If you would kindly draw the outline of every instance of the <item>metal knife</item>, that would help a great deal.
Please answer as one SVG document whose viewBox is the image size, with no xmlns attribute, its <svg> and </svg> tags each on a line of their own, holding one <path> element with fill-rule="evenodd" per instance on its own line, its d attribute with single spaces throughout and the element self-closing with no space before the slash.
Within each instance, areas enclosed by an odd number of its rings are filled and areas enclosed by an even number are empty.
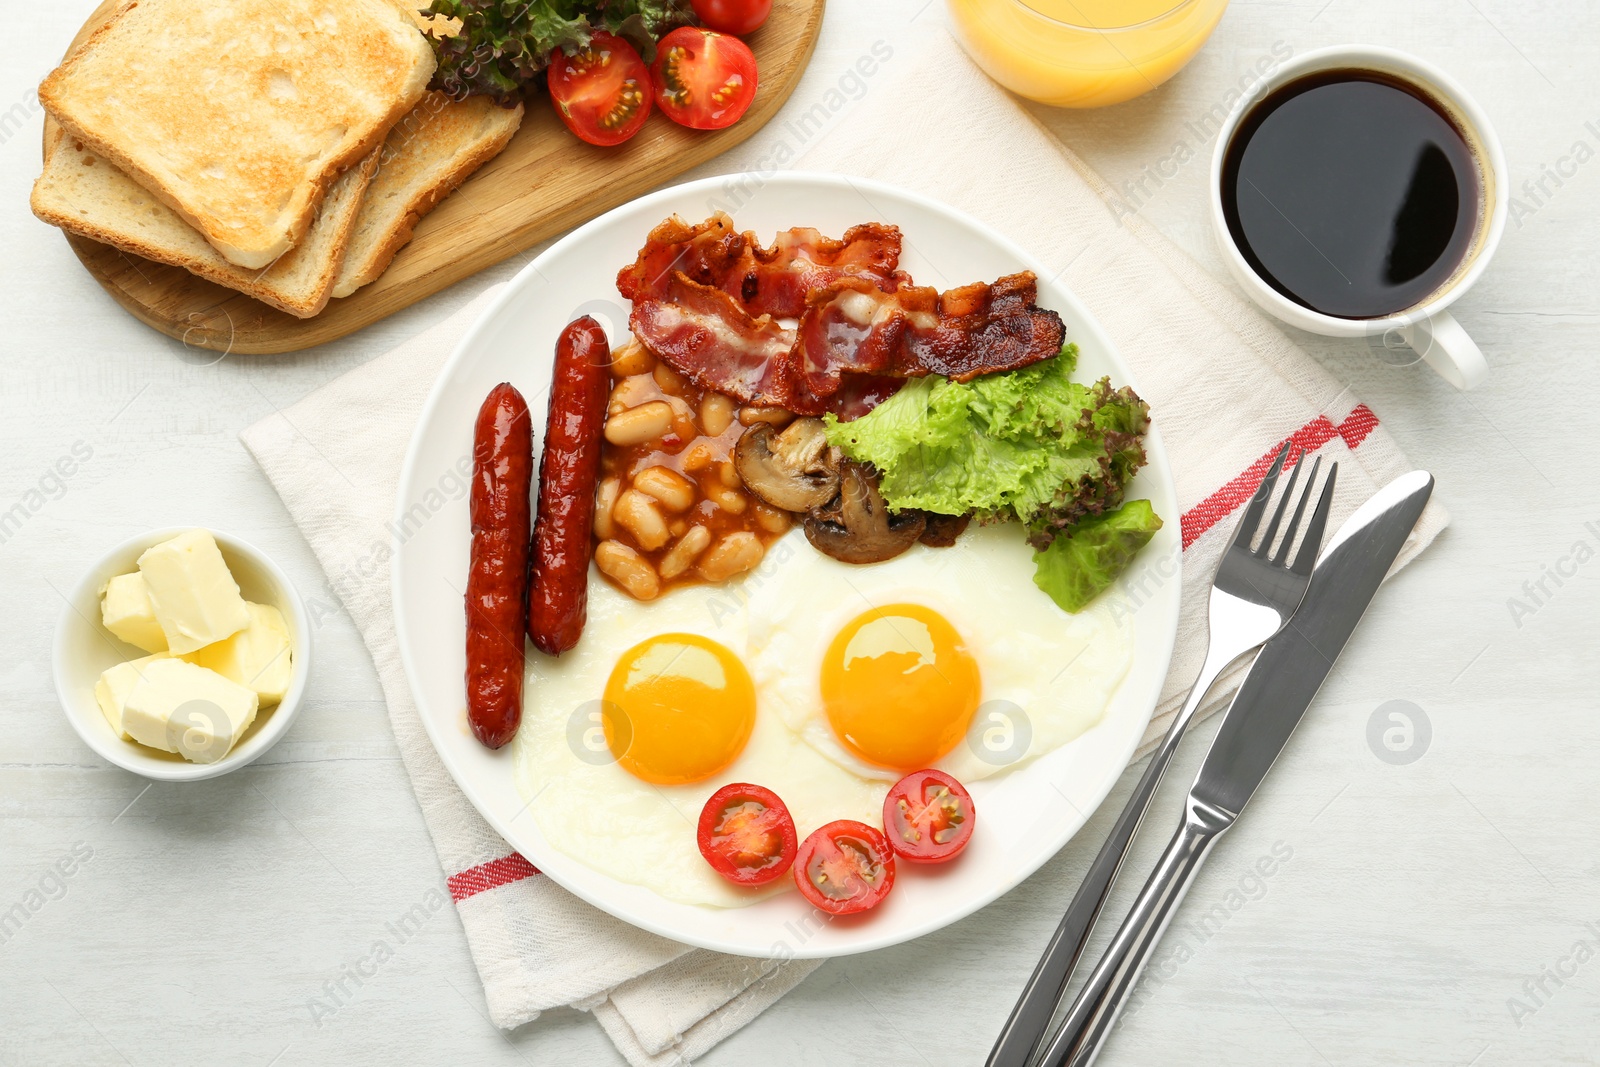
<svg viewBox="0 0 1600 1067">
<path fill-rule="evenodd" d="M 1188 796 L 1184 821 L 1100 962 L 1074 1002 L 1039 1063 L 1041 1067 L 1088 1067 L 1099 1053 L 1125 1001 L 1212 846 L 1232 825 L 1267 773 L 1329 673 L 1414 526 L 1432 492 L 1434 480 L 1426 471 L 1414 471 L 1391 482 L 1348 518 L 1319 558 L 1307 594 L 1289 626 L 1266 643 L 1230 706 Z"/>
</svg>

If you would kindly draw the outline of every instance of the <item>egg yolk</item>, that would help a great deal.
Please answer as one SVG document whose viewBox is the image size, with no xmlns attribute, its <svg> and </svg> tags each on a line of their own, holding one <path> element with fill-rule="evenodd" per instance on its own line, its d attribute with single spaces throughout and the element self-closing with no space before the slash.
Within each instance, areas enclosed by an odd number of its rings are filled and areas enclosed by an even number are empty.
<svg viewBox="0 0 1600 1067">
<path fill-rule="evenodd" d="M 822 703 L 834 732 L 848 749 L 871 763 L 903 772 L 926 768 L 953 749 L 966 733 L 981 699 L 979 667 L 955 628 L 940 614 L 921 605 L 899 604 L 869 611 L 845 626 L 832 641 L 823 660 L 821 679 Z"/>
<path fill-rule="evenodd" d="M 620 656 L 606 684 L 602 709 L 602 726 L 606 742 L 621 767 L 642 780 L 658 784 L 683 784 L 703 780 L 727 768 L 745 747 L 755 723 L 755 689 L 747 669 L 729 649 L 707 638 L 690 634 L 665 634 L 648 638 Z"/>
</svg>

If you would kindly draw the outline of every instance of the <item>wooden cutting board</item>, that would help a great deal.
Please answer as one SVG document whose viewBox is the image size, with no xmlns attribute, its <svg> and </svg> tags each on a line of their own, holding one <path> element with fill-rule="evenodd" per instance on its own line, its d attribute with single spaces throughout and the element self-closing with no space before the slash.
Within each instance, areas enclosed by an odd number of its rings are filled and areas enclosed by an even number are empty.
<svg viewBox="0 0 1600 1067">
<path fill-rule="evenodd" d="M 564 128 L 543 91 L 530 97 L 523 125 L 504 152 L 484 166 L 418 225 L 414 237 L 379 279 L 346 298 L 332 300 L 317 317 L 301 320 L 172 266 L 158 264 L 77 235 L 65 236 L 82 263 L 116 301 L 142 322 L 189 345 L 240 354 L 268 354 L 300 350 L 350 334 L 533 245 L 572 228 L 720 154 L 750 136 L 777 112 L 797 83 L 813 50 L 826 0 L 777 0 L 767 23 L 746 39 L 757 56 L 760 78 L 758 96 L 746 115 L 729 129 L 713 132 L 688 130 L 654 113 L 643 131 L 620 147 L 600 148 L 583 143 Z M 72 49 L 107 18 L 121 0 L 105 0 L 79 32 Z M 54 124 L 46 119 L 45 144 L 54 136 Z"/>
</svg>

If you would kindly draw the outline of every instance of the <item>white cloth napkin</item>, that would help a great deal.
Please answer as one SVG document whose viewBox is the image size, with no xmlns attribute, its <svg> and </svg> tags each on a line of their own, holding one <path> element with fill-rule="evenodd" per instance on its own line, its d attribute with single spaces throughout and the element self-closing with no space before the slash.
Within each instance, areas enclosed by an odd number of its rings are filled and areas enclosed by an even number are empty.
<svg viewBox="0 0 1600 1067">
<path fill-rule="evenodd" d="M 797 164 L 885 180 L 959 206 L 1034 253 L 1064 277 L 1114 339 L 1151 406 L 1176 477 L 1184 536 L 1183 611 L 1172 673 L 1146 741 L 1163 732 L 1203 654 L 1205 591 L 1236 506 L 1249 495 L 1277 445 L 1290 436 L 1341 464 L 1335 521 L 1408 465 L 1375 416 L 1276 329 L 1136 216 L 1111 211 L 1104 183 L 941 36 L 908 57 Z M 541 876 L 488 827 L 454 785 L 424 734 L 399 660 L 390 607 L 386 520 L 392 514 L 401 462 L 422 404 L 446 357 L 495 292 L 490 290 L 438 326 L 246 430 L 242 436 L 302 530 L 367 643 L 383 686 L 398 743 L 459 910 L 494 1022 L 507 1028 L 525 1023 L 550 1006 L 569 1005 L 592 1011 L 628 1061 L 638 1067 L 690 1063 L 799 983 L 818 964 L 741 959 L 689 948 L 633 928 L 581 902 Z M 1400 559 L 1412 559 L 1448 521 L 1441 507 L 1431 504 Z M 740 158 L 769 158 L 754 139 Z"/>
</svg>

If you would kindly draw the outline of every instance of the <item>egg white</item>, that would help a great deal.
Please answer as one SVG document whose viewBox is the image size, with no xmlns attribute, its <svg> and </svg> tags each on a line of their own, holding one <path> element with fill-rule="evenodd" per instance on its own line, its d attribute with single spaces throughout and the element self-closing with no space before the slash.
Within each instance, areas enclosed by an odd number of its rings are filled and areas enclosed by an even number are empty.
<svg viewBox="0 0 1600 1067">
<path fill-rule="evenodd" d="M 556 659 L 530 652 L 524 687 L 524 716 L 513 749 L 518 788 L 529 801 L 523 817 L 533 818 L 547 841 L 560 851 L 618 880 L 647 887 L 673 901 L 738 908 L 793 885 L 786 877 L 759 891 L 733 886 L 714 872 L 699 853 L 695 832 L 701 810 L 712 792 L 731 782 L 753 782 L 776 792 L 790 809 L 801 837 L 828 821 L 847 818 L 879 824 L 887 783 L 858 776 L 831 762 L 790 732 L 758 694 L 756 724 L 746 748 L 726 771 L 704 782 L 667 787 L 641 781 L 610 760 L 599 724 L 599 702 L 612 669 L 621 654 L 647 638 L 664 633 L 697 633 L 723 644 L 749 666 L 746 619 L 740 607 L 743 585 L 758 584 L 789 558 L 789 551 L 775 551 L 740 584 L 683 587 L 647 604 L 635 601 L 591 573 L 588 622 L 578 647 Z"/>
<path fill-rule="evenodd" d="M 898 774 L 856 758 L 836 738 L 820 705 L 820 673 L 824 653 L 839 629 L 873 606 L 915 602 L 939 612 L 958 630 L 979 665 L 983 702 L 968 737 L 936 765 L 966 783 L 1003 773 L 1064 745 L 1099 721 L 1133 658 L 1131 623 L 1103 599 L 1076 616 L 1061 611 L 1032 583 L 1033 563 L 1016 525 L 969 529 L 952 549 L 917 547 L 885 563 L 867 566 L 841 564 L 813 550 L 797 528 L 775 543 L 758 569 L 729 585 L 681 587 L 648 604 L 634 601 L 591 571 L 588 621 L 580 645 L 557 659 L 530 652 L 525 682 L 523 721 L 513 747 L 518 788 L 530 801 L 519 818 L 533 818 L 549 845 L 598 871 L 680 902 L 725 907 L 742 907 L 791 886 L 787 877 L 760 891 L 732 886 L 707 866 L 696 845 L 696 822 L 707 798 L 722 785 L 743 780 L 776 791 L 793 813 L 800 837 L 836 818 L 881 824 L 883 798 Z M 612 669 L 621 654 L 652 635 L 697 633 L 727 646 L 749 669 L 757 691 L 756 723 L 750 741 L 730 769 L 699 784 L 660 787 L 634 777 L 610 759 L 599 726 L 599 702 Z"/>
<path fill-rule="evenodd" d="M 867 566 L 840 563 L 812 550 L 797 530 L 791 558 L 748 596 L 749 646 L 756 651 L 749 663 L 764 711 L 773 711 L 814 750 L 858 777 L 892 783 L 899 773 L 867 762 L 846 749 L 833 730 L 821 705 L 820 680 L 824 654 L 836 634 L 855 618 L 872 609 L 898 603 L 918 604 L 939 612 L 959 633 L 978 664 L 982 686 L 981 704 L 966 739 L 935 765 L 967 783 L 1005 772 L 1064 745 L 1098 723 L 1133 659 L 1131 622 L 1104 597 L 1076 616 L 1062 611 L 1033 583 L 1034 564 L 1017 525 L 968 528 L 954 547 L 937 549 L 919 545 L 885 563 Z"/>
</svg>

